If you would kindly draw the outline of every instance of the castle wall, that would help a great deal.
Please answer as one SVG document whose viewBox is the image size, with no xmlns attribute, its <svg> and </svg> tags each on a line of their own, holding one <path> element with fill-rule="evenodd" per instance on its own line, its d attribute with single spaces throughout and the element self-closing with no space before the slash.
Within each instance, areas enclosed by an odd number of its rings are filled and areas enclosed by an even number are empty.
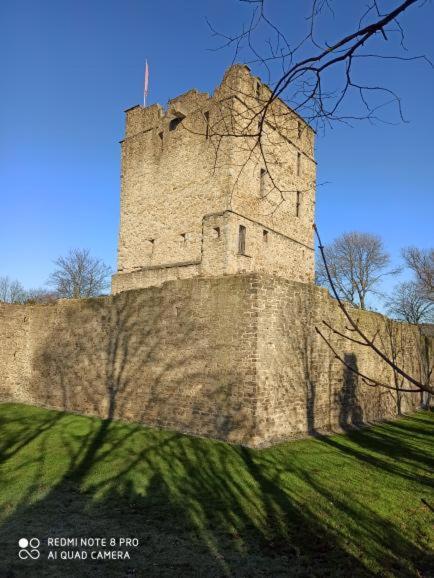
<svg viewBox="0 0 434 578">
<path fill-rule="evenodd" d="M 27 306 L 5 305 L 0 306 L 0 399 L 147 424 L 254 446 L 268 445 L 280 440 L 396 416 L 397 410 L 396 394 L 385 389 L 369 387 L 340 363 L 314 331 L 325 320 L 345 333 L 345 324 L 334 300 L 321 288 L 268 275 L 254 273 L 171 281 L 159 286 L 96 299 L 61 301 L 56 304 Z M 419 336 L 412 326 L 390 322 L 378 314 L 354 311 L 361 325 L 371 335 L 380 330 L 377 339 L 387 352 L 393 342 L 399 363 L 415 375 L 419 374 Z M 390 384 L 395 383 L 393 374 L 370 350 L 332 335 L 331 341 L 345 361 L 365 373 Z M 421 394 L 402 394 L 402 411 L 411 411 L 418 407 Z"/>
<path fill-rule="evenodd" d="M 167 266 L 154 266 L 126 273 L 116 274 L 112 277 L 112 293 L 115 294 L 123 291 L 158 286 L 168 281 L 191 278 L 200 275 L 199 261 L 195 262 L 184 262 L 180 264 L 171 264 Z"/>
<path fill-rule="evenodd" d="M 16 366 L 13 347 L 3 354 L 1 360 L 0 375 L 9 377 L 0 381 L 0 397 L 5 401 L 15 401 L 102 417 L 120 419 L 241 442 L 247 441 L 253 429 L 255 398 L 255 368 L 253 352 L 256 346 L 255 318 L 252 314 L 252 280 L 248 277 L 230 277 L 223 279 L 187 280 L 96 299 L 62 301 L 54 305 L 2 306 L 1 343 L 6 339 L 13 324 L 18 332 L 27 323 L 27 339 L 21 343 L 20 355 L 25 363 Z"/>
<path fill-rule="evenodd" d="M 330 297 L 326 289 L 314 285 L 302 284 L 271 276 L 261 276 L 258 282 L 258 302 L 262 304 L 258 319 L 257 408 L 257 434 L 261 444 L 267 445 L 290 437 L 346 428 L 350 426 L 396 417 L 399 406 L 403 413 L 414 411 L 420 407 L 421 393 L 401 393 L 380 387 L 371 387 L 338 360 L 314 328 L 318 327 L 344 362 L 362 373 L 390 386 L 410 387 L 398 375 L 369 348 L 347 340 L 331 332 L 324 322 L 341 333 L 355 339 L 356 335 L 346 329 L 349 325 L 335 300 Z M 377 313 L 348 308 L 353 318 L 358 321 L 360 328 L 371 338 L 377 333 L 376 344 L 392 359 L 412 376 L 423 380 L 424 347 L 423 340 L 417 328 L 406 323 L 395 322 Z M 431 359 L 434 352 L 434 341 L 427 339 Z"/>
<path fill-rule="evenodd" d="M 0 400 L 17 399 L 22 395 L 25 400 L 27 390 L 28 392 L 30 371 L 28 363 L 28 335 L 30 312 L 29 307 L 16 306 L 0 303 Z"/>
<path fill-rule="evenodd" d="M 254 145 L 258 142 L 256 137 L 234 137 L 230 145 L 231 155 L 231 187 L 230 208 L 235 212 L 243 215 L 247 218 L 257 221 L 313 249 L 313 232 L 312 225 L 314 221 L 316 177 L 316 164 L 314 158 L 314 132 L 298 115 L 277 99 L 266 112 L 262 128 L 261 149 Z M 260 112 L 270 97 L 270 89 L 256 78 L 252 76 L 247 68 L 242 66 L 230 69 L 227 74 L 224 83 L 230 85 L 235 95 L 231 109 L 235 134 L 257 134 L 262 117 Z M 314 271 L 311 267 L 308 271 L 309 281 L 314 282 Z"/>
<path fill-rule="evenodd" d="M 166 281 L 201 276 L 217 276 L 229 274 L 257 272 L 273 273 L 283 277 L 306 283 L 311 282 L 311 271 L 314 266 L 314 253 L 309 247 L 263 224 L 247 218 L 232 211 L 207 215 L 202 220 L 200 235 L 201 241 L 197 251 L 197 261 L 172 263 L 168 265 L 152 266 L 126 273 L 115 274 L 112 278 L 112 293 L 116 294 L 122 291 L 160 285 Z M 239 239 L 239 226 L 245 227 L 245 250 L 240 254 Z"/>
<path fill-rule="evenodd" d="M 311 281 L 310 269 L 314 264 L 314 253 L 309 247 L 263 224 L 247 218 L 229 210 L 226 215 L 227 246 L 226 251 L 226 263 L 225 273 L 231 274 L 245 272 L 251 273 L 256 272 L 271 273 L 286 278 L 306 283 Z M 239 254 L 239 226 L 245 227 L 245 254 Z M 207 246 L 205 245 L 204 257 L 207 255 Z"/>
</svg>

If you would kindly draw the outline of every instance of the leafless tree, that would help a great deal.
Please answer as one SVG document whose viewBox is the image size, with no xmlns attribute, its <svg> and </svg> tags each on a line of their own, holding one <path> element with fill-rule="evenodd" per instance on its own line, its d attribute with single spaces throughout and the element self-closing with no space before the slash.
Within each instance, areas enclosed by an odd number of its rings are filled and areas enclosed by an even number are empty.
<svg viewBox="0 0 434 578">
<path fill-rule="evenodd" d="M 59 297 L 57 293 L 52 291 L 48 291 L 44 289 L 41 288 L 37 289 L 30 289 L 26 291 L 26 295 L 25 302 L 27 304 L 33 304 L 52 303 L 56 301 Z"/>
<path fill-rule="evenodd" d="M 416 7 L 423 9 L 427 0 L 413 0 L 382 2 L 378 0 L 353 0 L 351 10 L 345 5 L 338 7 L 333 0 L 314 0 L 304 3 L 305 14 L 293 8 L 292 3 L 286 3 L 287 21 L 297 22 L 298 38 L 289 37 L 285 25 L 286 20 L 276 23 L 271 19 L 268 8 L 272 3 L 267 0 L 241 0 L 251 11 L 242 29 L 234 33 L 218 30 L 209 22 L 210 29 L 218 42 L 216 50 L 229 49 L 233 50 L 233 61 L 241 61 L 254 67 L 268 83 L 269 90 L 259 94 L 254 105 L 246 95 L 238 94 L 245 107 L 236 121 L 232 110 L 227 122 L 219 122 L 218 127 L 207 127 L 216 142 L 216 149 L 221 150 L 221 140 L 226 137 L 244 137 L 244 145 L 249 149 L 248 160 L 253 159 L 265 166 L 273 191 L 279 191 L 283 197 L 288 191 L 283 190 L 278 175 L 278 165 L 273 157 L 273 143 L 268 142 L 272 131 L 274 142 L 279 134 L 290 147 L 294 144 L 288 139 L 287 122 L 289 112 L 276 106 L 280 101 L 287 105 L 318 131 L 339 123 L 351 124 L 358 120 L 367 120 L 372 123 L 404 120 L 400 97 L 391 89 L 381 85 L 381 71 L 378 82 L 372 81 L 372 69 L 369 62 L 376 61 L 386 66 L 392 61 L 410 62 L 420 60 L 433 67 L 426 55 L 411 54 L 405 43 L 405 32 L 400 20 L 405 12 Z M 330 38 L 331 23 L 336 11 L 340 11 L 344 28 Z M 392 107 L 397 116 L 386 113 Z"/>
<path fill-rule="evenodd" d="M 349 232 L 342 235 L 329 245 L 324 247 L 324 254 L 327 261 L 329 276 L 327 272 L 324 261 L 318 259 L 316 275 L 317 283 L 331 289 L 329 275 L 341 299 L 345 300 L 362 309 L 366 309 L 367 305 L 366 300 L 369 293 L 376 293 L 379 282 L 386 275 L 396 274 L 396 270 L 385 270 L 390 262 L 390 258 L 383 245 L 381 238 L 372 234 L 356 232 Z"/>
<path fill-rule="evenodd" d="M 388 314 L 395 318 L 406 321 L 409 323 L 418 324 L 424 322 L 431 322 L 434 318 L 434 303 L 426 297 L 425 293 L 420 289 L 420 285 L 415 282 L 412 281 L 408 282 L 404 282 L 396 286 L 392 295 L 386 301 L 386 307 Z"/>
<path fill-rule="evenodd" d="M 8 303 L 21 303 L 25 302 L 26 298 L 26 292 L 23 286 L 19 281 L 10 279 L 8 276 L 2 276 L 0 279 L 0 301 Z"/>
<path fill-rule="evenodd" d="M 110 274 L 110 268 L 104 264 L 101 260 L 91 257 L 90 252 L 85 249 L 71 249 L 66 257 L 60 257 L 55 261 L 56 269 L 49 278 L 48 282 L 55 290 L 59 297 L 64 298 L 79 298 L 96 296 L 102 293 L 108 286 L 108 278 Z"/>
<path fill-rule="evenodd" d="M 402 253 L 407 266 L 412 270 L 415 276 L 418 287 L 421 293 L 428 300 L 434 303 L 434 248 L 424 250 L 413 247 L 407 247 Z"/>
<path fill-rule="evenodd" d="M 323 261 L 328 281 L 333 295 L 348 324 L 346 328 L 348 333 L 341 332 L 324 320 L 323 325 L 334 335 L 350 342 L 367 348 L 374 352 L 380 359 L 393 370 L 395 377 L 395 384 L 393 385 L 379 381 L 376 377 L 366 375 L 345 361 L 344 357 L 339 354 L 331 339 L 327 337 L 321 328 L 317 326 L 315 329 L 317 333 L 327 345 L 334 355 L 344 366 L 347 370 L 357 375 L 367 385 L 373 387 L 380 387 L 397 392 L 419 393 L 424 392 L 430 395 L 434 394 L 434 387 L 432 382 L 434 367 L 431 355 L 431 349 L 428 345 L 425 335 L 423 340 L 426 347 L 425 359 L 421 363 L 424 367 L 423 374 L 419 379 L 402 368 L 384 348 L 377 344 L 380 328 L 379 326 L 373 335 L 368 335 L 348 307 L 340 297 L 339 293 L 329 269 L 325 249 L 316 226 L 313 227 L 317 238 L 320 254 Z M 397 378 L 403 378 L 405 386 L 397 386 Z"/>
</svg>

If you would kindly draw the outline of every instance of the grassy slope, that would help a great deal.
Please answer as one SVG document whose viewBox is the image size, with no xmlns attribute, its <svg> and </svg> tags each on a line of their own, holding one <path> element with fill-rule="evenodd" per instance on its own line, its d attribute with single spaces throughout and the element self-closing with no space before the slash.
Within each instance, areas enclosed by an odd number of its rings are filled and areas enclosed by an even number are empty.
<svg viewBox="0 0 434 578">
<path fill-rule="evenodd" d="M 124 424 L 6 403 L 0 406 L 1 447 L 0 508 L 2 524 L 0 531 L 0 575 L 129 576 L 371 576 L 428 576 L 433 570 L 427 553 L 432 512 L 420 499 L 433 505 L 433 414 L 424 413 L 345 436 L 326 437 L 282 444 L 267 450 L 253 451 L 219 442 Z M 17 538 L 32 535 L 42 538 L 49 536 L 128 536 L 141 538 L 141 546 L 128 562 L 22 562 L 17 559 Z"/>
</svg>

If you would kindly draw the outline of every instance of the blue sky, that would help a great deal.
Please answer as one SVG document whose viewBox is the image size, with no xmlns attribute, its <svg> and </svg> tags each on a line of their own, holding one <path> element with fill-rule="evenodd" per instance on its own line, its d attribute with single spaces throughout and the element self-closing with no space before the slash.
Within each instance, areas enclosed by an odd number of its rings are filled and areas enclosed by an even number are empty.
<svg viewBox="0 0 434 578">
<path fill-rule="evenodd" d="M 0 153 L 0 274 L 19 279 L 27 288 L 43 286 L 53 267 L 52 261 L 72 247 L 86 247 L 115 269 L 119 206 L 119 161 L 125 109 L 142 101 L 144 59 L 150 62 L 150 102 L 165 102 L 192 87 L 211 92 L 232 60 L 232 51 L 210 51 L 216 44 L 206 23 L 206 17 L 222 30 L 236 31 L 249 14 L 249 6 L 236 0 L 198 0 L 162 2 L 140 0 L 3 0 L 0 7 L 2 70 Z M 374 126 L 358 123 L 352 128 L 340 125 L 317 137 L 318 184 L 316 217 L 326 243 L 345 231 L 358 230 L 380 234 L 397 264 L 401 247 L 408 245 L 427 247 L 433 244 L 434 182 L 434 73 L 422 62 L 405 63 L 388 61 L 370 64 L 367 75 L 400 93 L 408 123 Z M 434 54 L 431 25 L 434 20 L 434 4 L 428 3 L 422 8 L 414 7 L 403 17 L 409 54 Z M 305 0 L 273 0 L 270 12 L 287 32 L 289 38 L 295 40 L 305 22 Z M 335 17 L 329 17 L 321 32 L 331 42 L 365 2 L 354 2 L 341 13 L 337 1 Z M 381 4 L 386 7 L 398 4 L 387 1 Z"/>
</svg>

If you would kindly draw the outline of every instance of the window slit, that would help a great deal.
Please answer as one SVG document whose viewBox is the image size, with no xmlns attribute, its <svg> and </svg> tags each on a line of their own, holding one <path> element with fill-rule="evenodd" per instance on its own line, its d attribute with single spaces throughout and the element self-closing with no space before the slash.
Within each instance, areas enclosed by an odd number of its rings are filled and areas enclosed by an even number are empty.
<svg viewBox="0 0 434 578">
<path fill-rule="evenodd" d="M 239 229 L 239 236 L 238 251 L 240 255 L 245 255 L 246 239 L 246 227 L 240 224 Z"/>
</svg>

